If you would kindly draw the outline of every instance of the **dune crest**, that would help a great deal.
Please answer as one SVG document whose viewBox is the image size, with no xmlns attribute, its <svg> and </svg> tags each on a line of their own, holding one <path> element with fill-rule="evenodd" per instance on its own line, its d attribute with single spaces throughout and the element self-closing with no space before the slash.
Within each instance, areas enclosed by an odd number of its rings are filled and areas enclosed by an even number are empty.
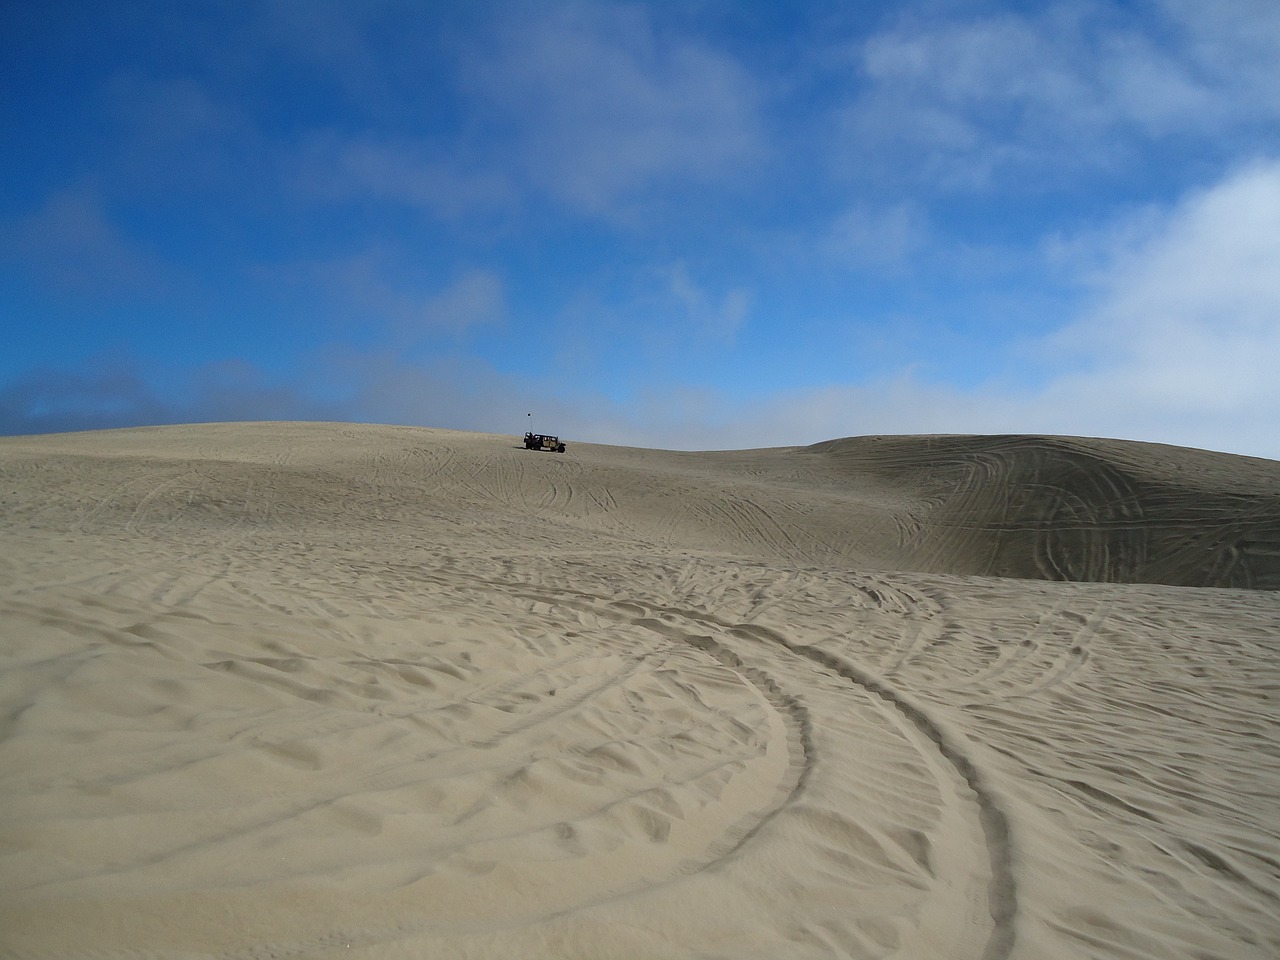
<svg viewBox="0 0 1280 960">
<path fill-rule="evenodd" d="M 566 455 L 525 451 L 516 437 L 346 424 L 214 424 L 0 440 L 0 952 L 23 957 L 802 957 L 1270 957 L 1280 954 L 1280 746 L 1275 692 L 1280 689 L 1280 464 L 1121 441 L 1019 437 L 860 438 L 760 451 L 677 453 L 571 443 Z"/>
</svg>

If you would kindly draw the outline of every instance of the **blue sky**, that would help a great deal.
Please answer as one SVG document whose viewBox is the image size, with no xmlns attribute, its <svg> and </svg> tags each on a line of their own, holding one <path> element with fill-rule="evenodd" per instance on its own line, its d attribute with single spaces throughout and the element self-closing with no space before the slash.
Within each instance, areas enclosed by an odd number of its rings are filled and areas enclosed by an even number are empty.
<svg viewBox="0 0 1280 960">
<path fill-rule="evenodd" d="M 858 434 L 962 432 L 1074 433 L 1176 443 L 1280 459 L 1280 4 L 1273 0 L 825 3 L 421 3 L 404 0 L 9 2 L 0 6 L 0 318 L 0 434 L 225 419 L 336 419 L 519 433 L 528 425 L 574 439 L 686 449 L 783 445 Z"/>
</svg>

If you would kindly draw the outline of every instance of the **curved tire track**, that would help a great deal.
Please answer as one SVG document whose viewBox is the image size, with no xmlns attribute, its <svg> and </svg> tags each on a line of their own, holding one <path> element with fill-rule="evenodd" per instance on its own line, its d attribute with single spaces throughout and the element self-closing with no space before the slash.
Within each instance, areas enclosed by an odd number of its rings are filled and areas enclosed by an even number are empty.
<svg viewBox="0 0 1280 960">
<path fill-rule="evenodd" d="M 972 760 L 927 714 L 896 691 L 842 658 L 815 647 L 790 643 L 779 636 L 777 640 L 793 652 L 818 664 L 885 701 L 927 738 L 967 784 L 975 797 L 990 859 L 991 880 L 988 901 L 993 927 L 981 960 L 1003 960 L 1011 954 L 1015 939 L 1014 921 L 1017 911 L 1017 888 L 1013 865 L 1012 839 L 1008 819 L 1001 806 L 988 788 Z"/>
<path fill-rule="evenodd" d="M 741 656 L 712 637 L 688 631 L 655 617 L 636 617 L 637 607 L 721 630 L 732 636 L 775 644 L 876 697 L 925 738 L 972 792 L 978 811 L 978 817 L 989 859 L 990 879 L 987 904 L 993 927 L 981 954 L 982 960 L 1004 960 L 1011 955 L 1015 940 L 1014 920 L 1017 912 L 1017 886 L 1013 863 L 1013 846 L 1008 817 L 965 749 L 922 709 L 891 686 L 843 658 L 815 646 L 793 642 L 775 630 L 755 624 L 731 624 L 704 612 L 628 603 L 626 610 L 596 607 L 595 599 L 579 593 L 572 603 L 588 605 L 601 615 L 612 615 L 707 652 L 765 691 L 770 702 L 786 711 L 798 728 L 798 746 L 804 757 L 794 788 L 718 857 L 723 859 L 739 848 L 800 794 L 813 766 L 811 723 L 807 709 L 769 674 L 749 665 Z M 714 859 L 700 869 L 712 866 Z"/>
</svg>

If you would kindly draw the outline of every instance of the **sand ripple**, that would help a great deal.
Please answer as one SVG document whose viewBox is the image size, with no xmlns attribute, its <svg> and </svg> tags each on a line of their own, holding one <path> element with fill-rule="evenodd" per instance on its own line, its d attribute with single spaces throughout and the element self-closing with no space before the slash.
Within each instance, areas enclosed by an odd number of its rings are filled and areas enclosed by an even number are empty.
<svg viewBox="0 0 1280 960">
<path fill-rule="evenodd" d="M 953 957 L 1270 957 L 1280 953 L 1280 738 L 1277 593 L 1095 580 L 1269 584 L 1275 514 L 1257 462 L 1214 479 L 1227 461 L 1084 440 L 852 441 L 803 450 L 684 456 L 581 446 L 562 458 L 533 454 L 499 438 L 407 429 L 332 425 L 213 425 L 0 442 L 0 480 L 9 494 L 0 559 L 0 949 L 15 957 Z"/>
</svg>

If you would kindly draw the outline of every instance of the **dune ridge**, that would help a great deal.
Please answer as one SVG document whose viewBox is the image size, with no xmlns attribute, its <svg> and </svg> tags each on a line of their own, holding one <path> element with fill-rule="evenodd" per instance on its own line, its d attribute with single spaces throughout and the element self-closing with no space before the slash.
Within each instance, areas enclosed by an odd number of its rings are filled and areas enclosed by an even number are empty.
<svg viewBox="0 0 1280 960">
<path fill-rule="evenodd" d="M 1010 436 L 856 439 L 827 442 L 812 448 L 854 473 L 870 473 L 907 486 L 924 505 L 918 534 L 909 537 L 903 553 L 909 568 L 951 573 L 1062 580 L 1275 589 L 1280 586 L 1280 467 L 1275 462 L 1152 444 L 1084 439 Z"/>
<path fill-rule="evenodd" d="M 1270 957 L 1280 953 L 1280 712 L 1280 546 L 1280 463 L 1147 444 L 1049 437 L 873 437 L 773 450 L 679 453 L 571 443 L 566 455 L 523 451 L 516 438 L 417 428 L 310 424 L 213 424 L 0 440 L 0 798 L 0 948 L 15 957 L 370 957 Z"/>
</svg>

